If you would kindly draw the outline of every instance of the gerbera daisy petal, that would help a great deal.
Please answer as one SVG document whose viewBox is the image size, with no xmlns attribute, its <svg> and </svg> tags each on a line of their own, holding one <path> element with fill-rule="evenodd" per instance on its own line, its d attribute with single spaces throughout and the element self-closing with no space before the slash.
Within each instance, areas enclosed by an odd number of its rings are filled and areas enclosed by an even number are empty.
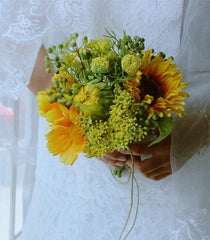
<svg viewBox="0 0 210 240">
<path fill-rule="evenodd" d="M 60 161 L 67 165 L 73 165 L 73 164 L 77 158 L 78 156 L 82 151 L 84 147 L 84 144 L 79 145 L 74 143 L 70 145 L 66 151 L 61 153 L 60 157 Z"/>
</svg>

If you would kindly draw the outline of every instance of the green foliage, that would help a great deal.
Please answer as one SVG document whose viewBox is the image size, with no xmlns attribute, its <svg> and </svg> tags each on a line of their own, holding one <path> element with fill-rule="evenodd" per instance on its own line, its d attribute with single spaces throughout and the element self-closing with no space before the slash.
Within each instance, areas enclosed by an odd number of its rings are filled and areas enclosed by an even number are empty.
<svg viewBox="0 0 210 240">
<path fill-rule="evenodd" d="M 149 147 L 155 144 L 160 142 L 166 138 L 167 136 L 171 134 L 174 126 L 174 124 L 173 120 L 165 115 L 164 117 L 159 119 L 160 120 L 156 122 L 156 125 L 159 131 L 159 135 L 157 139 L 152 142 L 148 147 Z"/>
</svg>

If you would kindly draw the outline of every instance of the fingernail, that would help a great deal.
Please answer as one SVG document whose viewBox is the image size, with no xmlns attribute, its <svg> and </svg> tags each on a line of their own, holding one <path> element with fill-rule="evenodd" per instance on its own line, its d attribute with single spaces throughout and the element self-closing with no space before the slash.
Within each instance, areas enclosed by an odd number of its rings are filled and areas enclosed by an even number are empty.
<svg viewBox="0 0 210 240">
<path fill-rule="evenodd" d="M 124 163 L 120 162 L 118 162 L 114 165 L 121 167 L 125 166 L 124 165 Z"/>
<path fill-rule="evenodd" d="M 119 156 L 117 160 L 124 161 L 126 161 L 126 157 L 124 156 Z"/>
<path fill-rule="evenodd" d="M 153 155 L 151 154 L 147 155 L 140 155 L 142 161 L 153 157 Z"/>
</svg>

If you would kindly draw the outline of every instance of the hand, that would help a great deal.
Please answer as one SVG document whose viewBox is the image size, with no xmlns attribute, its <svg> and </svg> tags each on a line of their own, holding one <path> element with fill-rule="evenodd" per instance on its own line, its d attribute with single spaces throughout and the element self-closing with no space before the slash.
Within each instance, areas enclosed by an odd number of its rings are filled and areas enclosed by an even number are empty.
<svg viewBox="0 0 210 240">
<path fill-rule="evenodd" d="M 142 173 L 146 177 L 155 180 L 159 180 L 166 177 L 172 173 L 170 161 L 170 153 L 171 135 L 161 142 L 150 147 L 146 147 L 149 145 L 149 142 L 140 143 L 142 142 L 133 143 L 129 146 L 133 154 L 134 158 L 134 169 Z M 111 153 L 107 153 L 101 160 L 111 166 L 122 166 L 126 163 L 131 167 L 132 163 L 130 153 L 129 151 L 124 151 L 118 150 Z M 142 160 L 145 159 L 147 160 Z"/>
</svg>

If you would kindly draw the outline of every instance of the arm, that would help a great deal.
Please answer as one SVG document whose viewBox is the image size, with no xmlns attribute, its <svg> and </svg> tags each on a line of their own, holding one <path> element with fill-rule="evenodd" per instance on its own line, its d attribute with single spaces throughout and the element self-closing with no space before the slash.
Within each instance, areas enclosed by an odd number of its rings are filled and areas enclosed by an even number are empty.
<svg viewBox="0 0 210 240">
<path fill-rule="evenodd" d="M 50 74 L 49 74 L 45 72 L 45 67 L 44 56 L 46 56 L 48 55 L 44 45 L 42 45 L 39 51 L 36 61 L 29 84 L 28 83 L 28 87 L 34 95 L 37 95 L 38 92 L 42 90 L 44 90 L 49 87 L 50 83 L 51 83 L 51 79 L 53 75 L 53 71 L 52 69 Z"/>
</svg>

